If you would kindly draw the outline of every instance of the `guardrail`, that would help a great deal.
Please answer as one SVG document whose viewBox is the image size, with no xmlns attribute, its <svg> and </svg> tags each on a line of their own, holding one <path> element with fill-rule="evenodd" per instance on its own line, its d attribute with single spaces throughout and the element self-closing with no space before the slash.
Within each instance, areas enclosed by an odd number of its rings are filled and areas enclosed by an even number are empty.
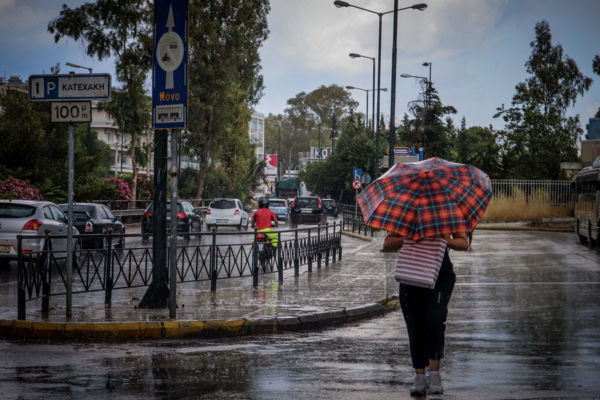
<svg viewBox="0 0 600 400">
<path fill-rule="evenodd" d="M 308 273 L 312 272 L 314 263 L 319 268 L 342 258 L 341 226 L 335 223 L 331 225 L 272 232 L 278 234 L 278 243 L 273 254 L 267 257 L 257 241 L 257 232 L 220 232 L 187 234 L 178 232 L 178 236 L 194 236 L 201 241 L 198 245 L 187 242 L 177 246 L 177 282 L 211 281 L 211 291 L 216 291 L 218 280 L 240 277 L 253 277 L 253 286 L 257 287 L 259 274 L 278 272 L 278 279 L 283 281 L 283 270 L 294 268 L 294 276 L 299 276 L 300 265 L 307 265 Z M 98 250 L 79 249 L 73 252 L 72 293 L 105 292 L 105 307 L 111 308 L 112 290 L 149 286 L 152 281 L 152 248 L 114 248 L 113 241 L 121 243 L 116 239 L 139 238 L 140 234 L 74 235 L 77 240 L 84 238 L 106 238 L 106 248 Z M 42 312 L 49 312 L 49 297 L 66 295 L 67 289 L 66 264 L 66 252 L 52 251 L 52 241 L 67 237 L 45 235 L 42 251 L 25 253 L 21 251 L 23 241 L 32 238 L 18 235 L 18 319 L 26 320 L 26 302 L 42 298 Z M 252 243 L 240 244 L 217 244 L 218 236 L 250 236 Z M 294 234 L 293 238 L 281 237 L 286 234 Z M 167 261 L 170 249 L 167 245 Z M 170 268 L 167 264 L 167 276 Z"/>
<path fill-rule="evenodd" d="M 148 199 L 143 200 L 94 200 L 93 203 L 97 203 L 106 205 L 111 211 L 114 204 L 115 208 L 116 206 L 115 211 L 120 210 L 124 211 L 128 209 L 130 204 L 134 203 L 133 210 L 140 210 L 135 208 L 135 207 L 140 206 L 145 210 L 154 200 Z M 194 204 L 200 204 L 199 208 L 200 207 L 207 207 L 213 199 L 179 199 L 178 201 L 190 202 Z"/>
<path fill-rule="evenodd" d="M 366 237 L 370 232 L 370 236 L 373 237 L 373 234 L 376 230 L 370 227 L 365 224 L 362 217 L 362 213 L 357 213 L 349 211 L 343 211 L 342 214 L 343 221 L 342 222 L 342 230 L 350 230 L 354 233 L 356 232 L 359 234 L 363 233 Z"/>
</svg>

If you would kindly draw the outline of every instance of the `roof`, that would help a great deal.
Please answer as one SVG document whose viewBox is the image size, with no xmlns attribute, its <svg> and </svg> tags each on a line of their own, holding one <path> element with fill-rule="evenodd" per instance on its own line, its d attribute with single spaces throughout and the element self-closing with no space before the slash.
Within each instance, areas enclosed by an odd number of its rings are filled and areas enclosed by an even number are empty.
<svg viewBox="0 0 600 400">
<path fill-rule="evenodd" d="M 46 204 L 55 204 L 53 203 L 48 201 L 38 200 L 27 200 L 11 199 L 13 200 L 5 199 L 7 200 L 2 199 L 1 201 L 0 199 L 0 203 L 5 204 L 5 203 L 20 204 L 25 205 L 38 206 Z"/>
</svg>

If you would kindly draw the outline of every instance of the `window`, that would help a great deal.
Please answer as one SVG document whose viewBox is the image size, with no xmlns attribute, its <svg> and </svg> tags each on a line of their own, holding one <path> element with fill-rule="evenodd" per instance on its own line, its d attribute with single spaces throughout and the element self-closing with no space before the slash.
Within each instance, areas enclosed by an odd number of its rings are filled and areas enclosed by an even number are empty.
<svg viewBox="0 0 600 400">
<path fill-rule="evenodd" d="M 54 218 L 53 219 L 60 222 L 67 223 L 67 219 L 65 215 L 63 213 L 58 207 L 52 205 L 50 206 L 49 206 L 52 212 Z"/>
<path fill-rule="evenodd" d="M 256 120 L 252 120 L 251 125 L 251 129 L 254 130 L 258 130 L 258 124 Z"/>
<path fill-rule="evenodd" d="M 23 218 L 32 216 L 36 213 L 36 208 L 26 205 L 6 203 L 2 203 L 0 206 L 0 218 Z"/>
<path fill-rule="evenodd" d="M 259 132 L 262 132 L 260 133 L 264 132 L 264 128 L 263 121 L 259 121 Z"/>
<path fill-rule="evenodd" d="M 108 219 L 108 216 L 105 211 L 103 207 L 99 206 L 98 205 L 97 212 L 100 219 Z"/>
<path fill-rule="evenodd" d="M 223 200 L 218 200 L 214 201 L 210 204 L 210 208 L 217 209 L 232 209 L 236 208 L 236 204 L 235 201 L 222 199 Z"/>
<path fill-rule="evenodd" d="M 115 218 L 111 211 L 107 208 L 106 207 L 102 207 L 102 208 L 105 212 L 108 218 L 109 219 L 110 219 L 114 220 Z"/>
<path fill-rule="evenodd" d="M 107 131 L 106 134 L 106 138 L 107 142 L 110 142 L 111 140 L 111 135 L 110 131 Z"/>
<path fill-rule="evenodd" d="M 52 214 L 49 208 L 50 207 L 44 207 L 43 211 L 45 219 L 46 218 L 52 220 L 53 218 Z"/>
<path fill-rule="evenodd" d="M 287 205 L 285 201 L 270 201 L 269 204 L 269 208 L 283 208 L 287 207 Z"/>
</svg>

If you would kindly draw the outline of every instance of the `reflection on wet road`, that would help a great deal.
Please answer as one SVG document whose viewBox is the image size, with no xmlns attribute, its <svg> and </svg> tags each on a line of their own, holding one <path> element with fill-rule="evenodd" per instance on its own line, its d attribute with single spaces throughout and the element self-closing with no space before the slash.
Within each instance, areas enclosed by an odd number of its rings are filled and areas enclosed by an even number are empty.
<svg viewBox="0 0 600 400">
<path fill-rule="evenodd" d="M 0 342 L 0 385 L 3 397 L 31 399 L 102 399 L 106 398 L 157 399 L 409 399 L 407 391 L 413 377 L 405 328 L 398 311 L 386 316 L 351 326 L 316 332 L 235 339 L 86 344 L 53 344 L 20 342 Z M 600 255 L 576 244 L 573 234 L 492 232 L 483 232 L 476 235 L 472 251 L 452 254 L 458 281 L 451 303 L 447 327 L 446 356 L 442 368 L 446 389 L 446 395 L 428 397 L 438 399 L 499 399 L 600 398 Z M 362 248 L 360 252 L 346 257 L 364 257 L 365 263 L 393 261 L 393 255 L 366 254 Z"/>
</svg>

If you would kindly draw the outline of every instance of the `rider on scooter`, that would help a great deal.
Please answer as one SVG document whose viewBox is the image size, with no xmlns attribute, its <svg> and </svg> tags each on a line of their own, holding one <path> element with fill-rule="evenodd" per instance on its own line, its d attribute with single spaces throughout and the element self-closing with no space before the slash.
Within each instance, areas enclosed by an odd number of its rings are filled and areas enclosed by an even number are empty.
<svg viewBox="0 0 600 400">
<path fill-rule="evenodd" d="M 269 199 L 262 197 L 258 200 L 259 209 L 254 213 L 252 220 L 252 229 L 256 228 L 260 232 L 273 232 L 273 228 L 271 226 L 271 221 L 275 222 L 274 223 L 275 227 L 278 227 L 278 221 L 275 215 L 272 211 L 268 209 Z M 264 233 L 273 247 L 277 247 L 278 243 L 278 235 L 275 233 Z"/>
</svg>

